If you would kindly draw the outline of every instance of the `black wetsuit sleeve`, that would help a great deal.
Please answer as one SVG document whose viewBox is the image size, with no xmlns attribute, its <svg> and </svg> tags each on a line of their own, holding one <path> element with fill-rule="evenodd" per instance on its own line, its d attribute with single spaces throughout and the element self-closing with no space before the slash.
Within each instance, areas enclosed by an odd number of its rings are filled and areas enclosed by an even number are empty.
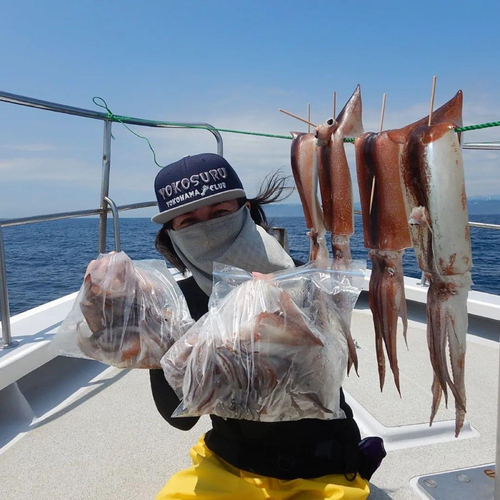
<svg viewBox="0 0 500 500">
<path fill-rule="evenodd" d="M 175 392 L 170 386 L 166 380 L 162 369 L 157 369 L 155 370 L 150 370 L 150 378 L 153 397 L 155 404 L 159 412 L 166 421 L 175 428 L 182 430 L 189 430 L 196 424 L 200 417 L 192 417 L 172 418 L 172 414 L 178 406 L 180 402 Z"/>
<path fill-rule="evenodd" d="M 166 421 L 175 428 L 182 430 L 190 430 L 198 421 L 200 417 L 192 417 L 172 418 L 172 414 L 178 406 L 180 402 L 175 392 L 170 386 L 166 380 L 162 369 L 150 370 L 151 388 L 155 404 L 159 412 Z M 177 282 L 186 299 L 192 318 L 196 321 L 204 314 L 208 311 L 208 296 L 202 292 L 192 277 Z"/>
</svg>

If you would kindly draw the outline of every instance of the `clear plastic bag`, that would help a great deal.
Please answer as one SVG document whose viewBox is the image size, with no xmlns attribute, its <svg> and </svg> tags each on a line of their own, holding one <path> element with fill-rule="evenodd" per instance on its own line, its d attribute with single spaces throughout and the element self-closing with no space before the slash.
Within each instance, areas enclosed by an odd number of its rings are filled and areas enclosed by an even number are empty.
<svg viewBox="0 0 500 500">
<path fill-rule="evenodd" d="M 88 265 L 82 286 L 71 311 L 60 327 L 52 344 L 57 353 L 70 356 L 91 358 L 121 368 L 161 368 L 160 361 L 165 353 L 193 324 L 184 296 L 168 270 L 164 261 L 156 260 L 146 260 L 133 262 L 124 252 L 102 254 Z"/>
<path fill-rule="evenodd" d="M 214 413 L 220 417 L 272 422 L 296 420 L 306 418 L 331 419 L 346 418 L 340 407 L 340 390 L 347 367 L 347 332 L 353 307 L 362 289 L 365 262 L 352 261 L 348 269 L 340 271 L 316 267 L 315 263 L 276 273 L 268 279 L 255 279 L 246 271 L 219 264 L 214 264 L 214 286 L 209 305 L 209 311 L 166 353 L 161 362 L 167 380 L 182 402 L 172 416 L 195 416 Z"/>
</svg>

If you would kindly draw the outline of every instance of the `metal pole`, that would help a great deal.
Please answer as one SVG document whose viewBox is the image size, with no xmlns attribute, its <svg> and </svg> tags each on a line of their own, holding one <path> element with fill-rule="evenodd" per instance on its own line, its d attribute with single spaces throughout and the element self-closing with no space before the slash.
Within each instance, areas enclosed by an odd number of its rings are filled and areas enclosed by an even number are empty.
<svg viewBox="0 0 500 500">
<path fill-rule="evenodd" d="M 214 130 L 210 130 L 215 137 L 217 142 L 217 153 L 219 156 L 223 156 L 223 141 L 222 137 L 219 132 Z"/>
<path fill-rule="evenodd" d="M 285 228 L 281 227 L 273 227 L 271 228 L 274 233 L 274 237 L 275 237 L 286 252 L 289 253 L 289 248 L 287 232 Z"/>
<path fill-rule="evenodd" d="M 499 368 L 499 381 L 498 390 L 497 413 L 497 424 L 496 447 L 496 455 L 495 478 L 495 500 L 500 500 L 500 471 L 498 470 L 500 462 L 500 401 L 500 365 Z"/>
<path fill-rule="evenodd" d="M 495 500 L 500 500 L 500 473 L 499 469 L 500 459 L 500 363 L 499 365 L 499 381 L 498 388 L 497 411 L 497 424 L 496 447 L 496 451 L 495 474 Z"/>
<path fill-rule="evenodd" d="M 115 203 L 109 197 L 105 197 L 104 199 L 111 209 L 113 217 L 114 236 L 115 248 L 116 253 L 121 251 L 120 233 L 119 224 L 119 214 L 118 209 Z"/>
<path fill-rule="evenodd" d="M 500 142 L 496 141 L 498 142 L 493 142 L 471 143 L 464 143 L 463 145 L 463 149 L 469 149 L 473 150 L 477 149 L 482 150 L 499 150 L 500 148 Z"/>
<path fill-rule="evenodd" d="M 98 253 L 106 253 L 106 240 L 107 218 L 107 204 L 105 200 L 109 193 L 110 167 L 111 141 L 111 129 L 112 123 L 106 120 L 104 123 L 103 146 L 102 173 L 100 207 L 102 211 L 100 218 L 99 229 L 99 242 Z"/>
<path fill-rule="evenodd" d="M 5 256 L 2 231 L 1 225 L 0 228 L 0 303 L 2 318 L 2 339 L 3 343 L 2 348 L 12 347 L 11 336 L 10 316 L 8 294 L 6 275 Z"/>
</svg>

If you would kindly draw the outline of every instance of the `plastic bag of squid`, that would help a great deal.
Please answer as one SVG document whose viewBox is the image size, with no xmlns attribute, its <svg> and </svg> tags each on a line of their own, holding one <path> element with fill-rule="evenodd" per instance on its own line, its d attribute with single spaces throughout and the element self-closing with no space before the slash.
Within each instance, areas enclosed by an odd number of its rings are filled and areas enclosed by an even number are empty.
<svg viewBox="0 0 500 500">
<path fill-rule="evenodd" d="M 133 261 L 123 252 L 102 254 L 88 265 L 82 286 L 71 311 L 59 329 L 52 345 L 60 355 L 89 358 L 120 368 L 160 368 L 160 360 L 165 353 L 193 324 L 184 296 L 168 270 L 164 261 L 156 260 Z"/>
<path fill-rule="evenodd" d="M 340 406 L 340 390 L 348 363 L 347 339 L 351 313 L 362 288 L 364 276 L 364 262 L 352 261 L 349 267 L 340 272 L 327 267 L 322 268 L 315 262 L 294 269 L 256 277 L 246 271 L 216 263 L 214 269 L 214 286 L 209 305 L 209 311 L 166 354 L 161 362 L 167 380 L 182 402 L 172 416 L 193 416 L 213 414 L 221 417 L 269 422 L 298 420 L 303 418 L 336 419 L 346 417 Z"/>
</svg>

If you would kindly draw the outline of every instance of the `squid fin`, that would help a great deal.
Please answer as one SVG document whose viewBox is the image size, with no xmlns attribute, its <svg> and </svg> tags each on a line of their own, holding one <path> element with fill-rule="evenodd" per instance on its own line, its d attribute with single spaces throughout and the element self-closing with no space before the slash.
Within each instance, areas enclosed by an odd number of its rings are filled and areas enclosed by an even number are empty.
<svg viewBox="0 0 500 500">
<path fill-rule="evenodd" d="M 360 86 L 359 83 L 355 90 L 346 104 L 337 117 L 338 127 L 334 135 L 340 135 L 344 137 L 358 137 L 363 134 L 362 113 L 362 104 Z"/>
</svg>

